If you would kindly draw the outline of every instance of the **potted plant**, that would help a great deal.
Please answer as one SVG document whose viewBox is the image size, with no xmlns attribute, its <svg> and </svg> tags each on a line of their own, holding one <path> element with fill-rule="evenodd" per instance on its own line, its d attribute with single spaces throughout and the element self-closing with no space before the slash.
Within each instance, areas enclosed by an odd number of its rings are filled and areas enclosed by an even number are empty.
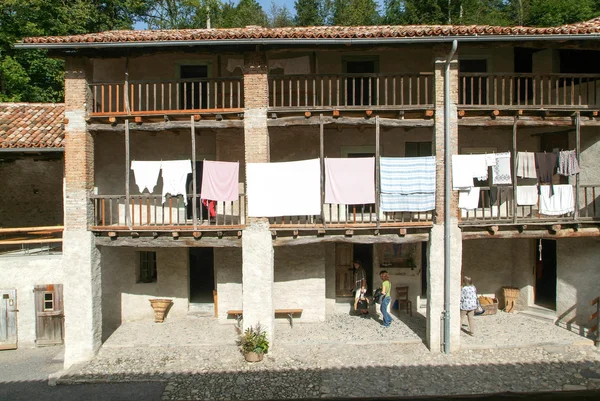
<svg viewBox="0 0 600 401">
<path fill-rule="evenodd" d="M 267 353 L 269 348 L 269 342 L 266 336 L 266 332 L 262 330 L 260 324 L 257 324 L 256 327 L 249 326 L 241 336 L 239 343 L 242 352 L 247 362 L 257 362 L 262 360 L 265 353 Z"/>
</svg>

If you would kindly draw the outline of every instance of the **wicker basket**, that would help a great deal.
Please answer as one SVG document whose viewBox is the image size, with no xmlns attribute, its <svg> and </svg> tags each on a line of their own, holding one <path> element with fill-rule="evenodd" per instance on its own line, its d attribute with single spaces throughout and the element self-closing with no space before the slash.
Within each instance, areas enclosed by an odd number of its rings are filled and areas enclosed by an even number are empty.
<svg viewBox="0 0 600 401">
<path fill-rule="evenodd" d="M 498 301 L 495 297 L 492 304 L 487 304 L 481 303 L 482 308 L 484 309 L 484 313 L 481 314 L 477 316 L 480 316 L 493 315 L 497 313 L 498 309 Z"/>
<path fill-rule="evenodd" d="M 160 323 L 164 322 L 164 319 L 167 313 L 173 303 L 171 299 L 151 299 L 149 300 L 154 311 L 155 322 L 159 322 Z"/>
<path fill-rule="evenodd" d="M 520 294 L 520 289 L 515 287 L 511 287 L 505 286 L 507 287 L 502 287 L 504 302 L 504 312 L 514 312 L 515 306 Z"/>
</svg>

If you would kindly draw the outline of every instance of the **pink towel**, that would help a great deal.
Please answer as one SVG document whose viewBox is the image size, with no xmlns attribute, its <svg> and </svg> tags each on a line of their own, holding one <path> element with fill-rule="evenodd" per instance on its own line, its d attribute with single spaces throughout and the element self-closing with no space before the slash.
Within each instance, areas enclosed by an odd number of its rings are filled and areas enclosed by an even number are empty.
<svg viewBox="0 0 600 401">
<path fill-rule="evenodd" d="M 203 165 L 203 169 L 201 193 L 201 198 L 204 199 L 219 201 L 237 201 L 239 198 L 239 189 L 238 185 L 239 177 L 239 162 L 204 161 Z"/>
<path fill-rule="evenodd" d="M 329 158 L 325 159 L 325 203 L 338 204 L 364 204 L 375 203 L 375 165 L 373 156 L 366 158 Z"/>
</svg>

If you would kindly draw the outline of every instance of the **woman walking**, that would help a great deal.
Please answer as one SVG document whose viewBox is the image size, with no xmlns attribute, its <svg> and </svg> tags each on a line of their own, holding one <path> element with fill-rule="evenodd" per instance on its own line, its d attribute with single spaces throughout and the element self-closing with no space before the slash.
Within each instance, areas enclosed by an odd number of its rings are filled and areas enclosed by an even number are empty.
<svg viewBox="0 0 600 401">
<path fill-rule="evenodd" d="M 389 280 L 389 275 L 387 271 L 383 270 L 379 273 L 382 281 L 382 300 L 380 309 L 383 317 L 383 327 L 389 327 L 392 321 L 392 318 L 388 310 L 390 304 L 391 298 L 391 284 Z"/>
</svg>

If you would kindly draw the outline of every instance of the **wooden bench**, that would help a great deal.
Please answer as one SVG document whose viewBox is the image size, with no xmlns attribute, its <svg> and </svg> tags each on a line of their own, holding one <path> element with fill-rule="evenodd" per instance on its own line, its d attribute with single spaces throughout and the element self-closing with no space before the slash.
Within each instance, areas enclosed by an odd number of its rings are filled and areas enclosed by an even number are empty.
<svg viewBox="0 0 600 401">
<path fill-rule="evenodd" d="M 275 315 L 281 314 L 285 314 L 289 317 L 291 327 L 293 327 L 293 318 L 294 314 L 302 315 L 303 309 L 275 309 L 274 314 L 275 312 Z"/>
<path fill-rule="evenodd" d="M 238 328 L 240 325 L 241 321 L 243 318 L 243 310 L 228 310 L 227 313 L 228 316 L 235 316 L 235 319 L 236 317 Z"/>
</svg>

